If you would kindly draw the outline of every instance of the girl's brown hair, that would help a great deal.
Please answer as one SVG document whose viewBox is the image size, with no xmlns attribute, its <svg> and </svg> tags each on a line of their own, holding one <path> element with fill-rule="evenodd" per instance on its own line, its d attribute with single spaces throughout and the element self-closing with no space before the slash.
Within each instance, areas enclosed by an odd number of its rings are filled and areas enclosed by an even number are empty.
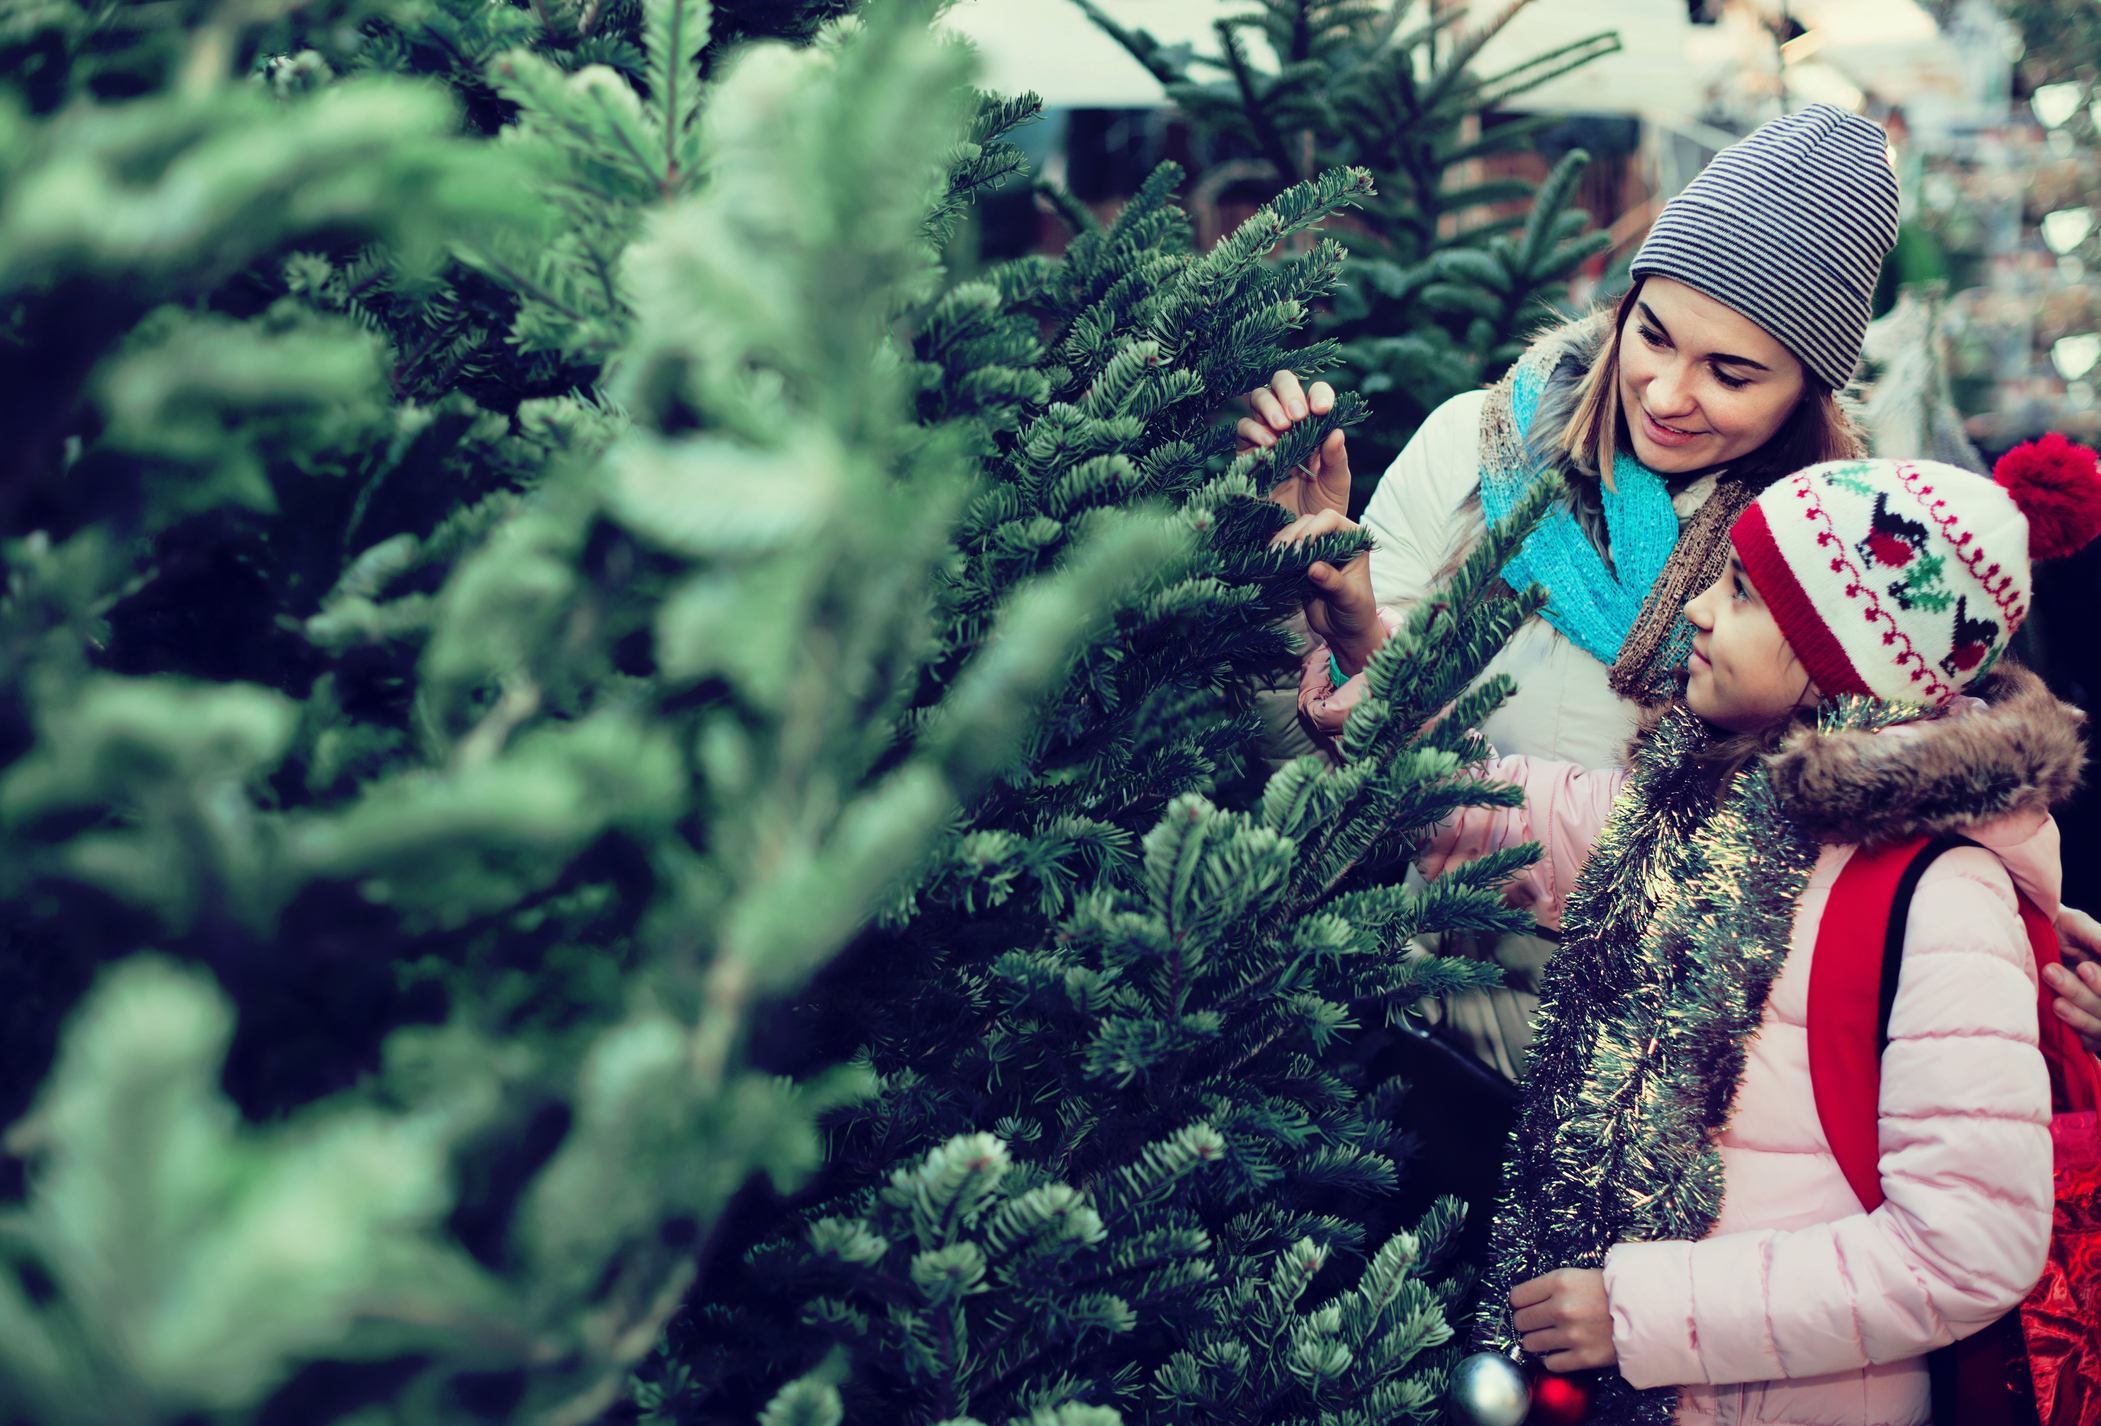
<svg viewBox="0 0 2101 1426">
<path fill-rule="evenodd" d="M 1703 783 L 1717 805 L 1726 805 L 1737 790 L 1739 775 L 1754 763 L 1779 752 L 1794 733 L 1817 728 L 1819 714 L 1817 708 L 1797 708 L 1771 723 L 1749 731 L 1733 732 L 1709 725 L 1706 744 L 1687 758 L 1687 766 L 1704 774 Z M 1682 688 L 1679 697 L 1645 710 L 1625 754 L 1625 762 L 1633 766 L 1638 752 L 1668 715 L 1683 706 Z"/>
<path fill-rule="evenodd" d="M 1693 762 L 1710 770 L 1720 797 L 1725 799 L 1734 788 L 1738 774 L 1755 761 L 1778 752 L 1796 730 L 1816 728 L 1818 721 L 1817 707 L 1795 708 L 1775 721 L 1760 728 L 1739 732 L 1715 730 L 1707 746 L 1693 757 Z"/>
<path fill-rule="evenodd" d="M 1778 752 L 1796 731 L 1816 728 L 1819 716 L 1818 706 L 1798 706 L 1766 725 L 1745 731 L 1730 731 L 1710 725 L 1707 744 L 1688 758 L 1691 766 L 1706 769 L 1718 802 L 1726 800 L 1734 789 L 1738 775 L 1755 761 Z M 1624 757 L 1630 767 L 1639 748 L 1672 711 L 1685 703 L 1685 675 L 1681 669 L 1675 697 L 1644 710 Z"/>
<path fill-rule="evenodd" d="M 1637 279 L 1614 309 L 1612 335 L 1586 375 L 1572 413 L 1559 438 L 1562 449 L 1577 469 L 1599 476 L 1610 486 L 1616 450 L 1631 440 L 1620 400 L 1620 346 L 1626 325 L 1638 305 L 1645 279 Z M 1830 387 L 1811 375 L 1804 366 L 1804 395 L 1773 437 L 1738 464 L 1739 472 L 1757 480 L 1760 485 L 1822 461 L 1862 458 L 1867 452 L 1865 441 Z"/>
</svg>

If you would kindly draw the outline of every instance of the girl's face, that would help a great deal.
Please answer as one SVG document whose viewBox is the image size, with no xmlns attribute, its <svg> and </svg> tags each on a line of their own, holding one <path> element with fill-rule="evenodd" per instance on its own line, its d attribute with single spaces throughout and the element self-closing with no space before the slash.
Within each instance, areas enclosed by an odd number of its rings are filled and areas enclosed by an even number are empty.
<svg viewBox="0 0 2101 1426">
<path fill-rule="evenodd" d="M 1733 551 L 1723 576 L 1686 606 L 1686 616 L 1696 627 L 1685 698 L 1691 711 L 1706 721 L 1733 732 L 1750 732 L 1773 724 L 1800 707 L 1814 707 L 1821 697 Z"/>
<path fill-rule="evenodd" d="M 1645 280 L 1635 309 L 1622 328 L 1619 349 L 1620 402 L 1637 458 L 1650 469 L 1666 474 L 1693 471 L 1730 461 L 1757 449 L 1777 433 L 1804 394 L 1805 376 L 1801 365 L 1783 345 L 1746 316 L 1682 283 L 1657 276 Z"/>
</svg>

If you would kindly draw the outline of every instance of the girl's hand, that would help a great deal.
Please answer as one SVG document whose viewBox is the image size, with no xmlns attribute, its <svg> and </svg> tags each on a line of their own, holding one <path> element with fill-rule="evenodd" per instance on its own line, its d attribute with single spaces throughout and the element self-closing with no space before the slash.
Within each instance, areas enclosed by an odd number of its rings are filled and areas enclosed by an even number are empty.
<svg viewBox="0 0 2101 1426">
<path fill-rule="evenodd" d="M 1269 448 L 1297 421 L 1329 412 L 1336 396 L 1328 382 L 1316 382 L 1306 390 L 1293 372 L 1277 371 L 1268 387 L 1249 393 L 1243 398 L 1252 414 L 1236 422 L 1236 453 Z M 1333 431 L 1305 462 L 1286 474 L 1268 497 L 1300 518 L 1329 510 L 1341 514 L 1347 513 L 1351 478 L 1342 431 Z"/>
<path fill-rule="evenodd" d="M 1512 1319 L 1526 1352 L 1539 1360 L 1548 1371 L 1563 1373 L 1617 1364 L 1603 1270 L 1563 1268 L 1518 1285 L 1510 1294 L 1510 1303 L 1517 1310 Z"/>
<path fill-rule="evenodd" d="M 2053 1006 L 2056 1015 L 2073 1028 L 2089 1052 L 2101 1056 L 2101 963 L 2089 960 L 2079 964 L 2075 970 L 2071 965 L 2047 967 L 2045 973 L 2049 986 L 2058 994 Z"/>
<path fill-rule="evenodd" d="M 1309 625 L 1328 643 L 1345 675 L 1355 676 L 1386 639 L 1385 628 L 1378 618 L 1369 575 L 1368 551 L 1339 568 L 1326 561 L 1316 561 L 1309 567 L 1308 576 L 1318 592 L 1304 604 Z M 1271 546 L 1295 544 L 1314 536 L 1355 530 L 1360 527 L 1333 509 L 1302 516 L 1272 537 Z"/>
</svg>

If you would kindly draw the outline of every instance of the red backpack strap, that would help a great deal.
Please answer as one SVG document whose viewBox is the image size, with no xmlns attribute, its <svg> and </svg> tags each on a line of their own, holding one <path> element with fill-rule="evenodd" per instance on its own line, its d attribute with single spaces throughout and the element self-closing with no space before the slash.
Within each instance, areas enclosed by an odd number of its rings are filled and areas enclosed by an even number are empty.
<svg viewBox="0 0 2101 1426">
<path fill-rule="evenodd" d="M 1879 1172 L 1878 1116 L 1881 1051 L 1886 1034 L 1885 984 L 1892 1001 L 1901 955 L 1903 919 L 1891 915 L 1901 897 L 1908 915 L 1909 891 L 1940 849 L 1940 839 L 1919 837 L 1871 848 L 1857 847 L 1842 869 L 1825 906 L 1813 952 L 1807 1009 L 1808 1058 L 1816 1107 L 1825 1136 L 1849 1185 L 1869 1212 L 1884 1201 Z"/>
<path fill-rule="evenodd" d="M 1944 835 L 1855 850 L 1831 890 L 1814 948 L 1807 1012 L 1809 1062 L 1818 1117 L 1843 1174 L 1868 1212 L 1884 1201 L 1879 1174 L 1878 1114 L 1881 1057 L 1901 964 L 1903 934 L 1913 891 L 1927 867 L 1944 851 L 1969 839 Z M 2040 1046 L 2050 1075 L 2056 1114 L 2101 1110 L 2101 1068 L 2076 1035 L 2050 1008 L 2054 996 L 2041 972 L 2061 960 L 2053 923 L 2023 894 L 2018 908 L 2037 967 Z"/>
<path fill-rule="evenodd" d="M 1913 893 L 1923 872 L 1942 852 L 1969 839 L 1947 836 L 1855 851 L 1834 884 L 1814 947 L 1808 1009 L 1808 1050 L 1819 1120 L 1849 1184 L 1869 1212 L 1884 1202 L 1879 1173 L 1878 1121 L 1880 1065 L 1902 960 L 1904 931 Z M 2012 1426 L 2036 1420 L 2036 1403 L 2023 1403 L 2008 1390 L 2010 1364 L 2040 1349 L 2025 1306 L 1984 1330 L 1927 1355 L 1935 1426 Z M 2055 1015 L 2042 969 L 2060 961 L 2055 928 L 2034 904 L 2017 892 L 2019 913 L 2038 972 L 2040 1045 L 2051 1077 L 2058 1176 L 2058 1223 L 2065 1215 L 2066 1125 L 2085 1125 L 2081 1163 L 2091 1162 L 2092 1112 L 2101 1106 L 2101 1070 L 2071 1028 Z M 2043 1336 L 2092 1333 L 2090 1320 L 2066 1321 L 2059 1312 Z M 2055 1390 L 2038 1374 L 2039 1394 Z"/>
</svg>

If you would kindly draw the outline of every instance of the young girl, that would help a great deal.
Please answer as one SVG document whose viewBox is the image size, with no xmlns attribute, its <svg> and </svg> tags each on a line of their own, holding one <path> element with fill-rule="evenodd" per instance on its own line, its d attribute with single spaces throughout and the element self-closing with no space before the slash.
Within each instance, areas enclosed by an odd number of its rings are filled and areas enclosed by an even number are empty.
<svg viewBox="0 0 2101 1426">
<path fill-rule="evenodd" d="M 1547 847 L 1527 889 L 1564 940 L 1545 977 L 1542 1017 L 1494 1230 L 1492 1275 L 1510 1305 L 1489 1340 L 1519 1343 L 1551 1372 L 1605 1367 L 1589 1420 L 1915 1425 L 1930 1419 L 1924 1353 L 1983 1328 L 2019 1303 L 2041 1270 L 2052 1217 L 2051 1093 L 2037 1043 L 2037 985 L 2015 892 L 2056 913 L 2060 873 L 2049 805 L 2074 789 L 2082 759 L 2078 716 L 2028 673 L 1994 666 L 2028 608 L 2029 556 L 2069 552 L 2101 527 L 2101 489 L 2092 454 L 2057 439 L 2003 462 L 2000 484 L 1932 462 L 1850 461 L 1817 465 L 1773 485 L 1732 525 L 1727 569 L 1685 611 L 1696 629 L 1683 692 L 1638 734 L 1626 769 L 1598 771 L 1518 756 L 1492 761 L 1485 775 L 1525 789 L 1522 809 L 1470 809 L 1439 833 L 1421 863 L 1427 876 L 1491 849 L 1536 840 Z M 1866 1213 L 1832 1154 L 1815 1110 L 1805 1027 L 1810 958 L 1833 884 L 1857 846 L 1945 830 L 1974 839 L 1935 861 L 1918 884 L 1906 927 L 1878 1112 L 1883 1205 Z M 1308 659 L 1303 704 L 1331 723 L 1338 711 L 1325 648 Z"/>
</svg>

